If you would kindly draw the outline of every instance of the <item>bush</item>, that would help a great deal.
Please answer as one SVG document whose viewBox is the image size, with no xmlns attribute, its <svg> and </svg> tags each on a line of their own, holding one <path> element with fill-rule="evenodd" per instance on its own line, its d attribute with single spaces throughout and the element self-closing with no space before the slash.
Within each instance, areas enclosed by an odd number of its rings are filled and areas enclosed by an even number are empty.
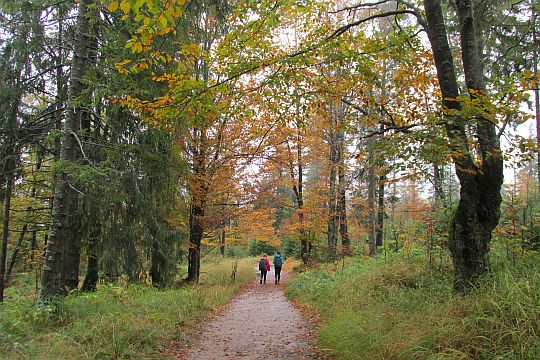
<svg viewBox="0 0 540 360">
<path fill-rule="evenodd" d="M 184 334 L 180 332 L 179 326 L 190 326 L 203 317 L 211 310 L 228 300 L 241 285 L 254 279 L 253 270 L 254 259 L 232 260 L 223 260 L 213 259 L 202 264 L 200 286 L 187 286 L 176 289 L 157 289 L 151 286 L 137 285 L 122 286 L 118 285 L 101 286 L 96 293 L 74 293 L 68 296 L 58 309 L 48 307 L 36 308 L 33 303 L 31 281 L 25 291 L 13 287 L 8 290 L 9 299 L 0 307 L 0 352 L 2 359 L 76 359 L 153 359 L 161 357 L 159 348 L 173 340 L 182 342 Z M 230 276 L 234 261 L 238 262 L 236 282 L 232 285 Z"/>
<path fill-rule="evenodd" d="M 498 266 L 496 271 L 486 277 L 479 286 L 465 295 L 456 294 L 452 289 L 452 273 L 446 270 L 436 271 L 428 268 L 426 256 L 416 252 L 408 260 L 399 254 L 393 254 L 386 258 L 356 258 L 350 266 L 330 270 L 326 267 L 310 270 L 294 277 L 287 288 L 287 295 L 305 304 L 311 305 L 319 312 L 322 325 L 319 334 L 320 346 L 339 359 L 369 358 L 374 359 L 535 359 L 540 357 L 540 342 L 538 338 L 540 327 L 540 256 L 525 258 L 516 266 Z"/>
</svg>

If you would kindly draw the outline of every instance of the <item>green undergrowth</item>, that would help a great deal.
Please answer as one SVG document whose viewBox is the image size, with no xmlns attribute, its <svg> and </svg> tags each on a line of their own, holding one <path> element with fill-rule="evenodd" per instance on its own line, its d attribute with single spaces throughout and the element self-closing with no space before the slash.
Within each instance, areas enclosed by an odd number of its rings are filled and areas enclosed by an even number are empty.
<svg viewBox="0 0 540 360">
<path fill-rule="evenodd" d="M 320 316 L 319 345 L 337 359 L 540 359 L 540 259 L 539 255 L 524 257 L 513 265 L 501 262 L 495 262 L 494 270 L 475 288 L 463 296 L 452 291 L 452 272 L 430 269 L 424 256 L 420 254 L 408 257 L 398 254 L 386 258 L 355 258 L 351 264 L 332 269 L 328 266 L 310 270 L 297 275 L 289 282 L 287 293 L 289 297 L 316 309 Z"/>
<path fill-rule="evenodd" d="M 158 289 L 145 285 L 133 285 L 125 286 L 113 285 L 101 286 L 96 293 L 76 293 L 68 296 L 55 314 L 50 308 L 36 308 L 30 295 L 19 287 L 9 288 L 7 301 L 0 308 L 0 359 L 146 359 L 167 358 L 158 350 L 173 341 L 182 341 L 185 331 L 205 316 L 208 312 L 227 301 L 241 285 L 253 280 L 255 259 L 245 259 L 239 261 L 235 283 L 231 284 L 230 278 L 233 260 L 212 261 L 201 266 L 201 280 L 199 286 L 185 286 L 174 289 Z"/>
</svg>

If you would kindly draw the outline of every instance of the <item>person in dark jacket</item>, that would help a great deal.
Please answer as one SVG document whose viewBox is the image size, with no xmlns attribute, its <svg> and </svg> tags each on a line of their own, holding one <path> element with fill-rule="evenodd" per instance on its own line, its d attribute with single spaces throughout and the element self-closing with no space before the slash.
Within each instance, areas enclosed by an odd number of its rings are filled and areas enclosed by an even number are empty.
<svg viewBox="0 0 540 360">
<path fill-rule="evenodd" d="M 266 254 L 264 254 L 262 258 L 259 261 L 259 271 L 261 272 L 260 277 L 260 284 L 266 284 L 266 276 L 268 271 L 270 271 L 270 263 L 268 259 Z"/>
<path fill-rule="evenodd" d="M 282 267 L 284 263 L 284 259 L 279 251 L 278 250 L 274 256 L 273 262 L 275 271 L 275 284 L 279 284 Z"/>
</svg>

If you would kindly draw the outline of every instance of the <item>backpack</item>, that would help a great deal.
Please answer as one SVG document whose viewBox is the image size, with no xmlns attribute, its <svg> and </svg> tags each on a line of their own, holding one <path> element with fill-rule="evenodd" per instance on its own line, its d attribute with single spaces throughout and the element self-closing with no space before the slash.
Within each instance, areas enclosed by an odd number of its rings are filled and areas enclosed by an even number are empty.
<svg viewBox="0 0 540 360">
<path fill-rule="evenodd" d="M 267 266 L 266 259 L 262 258 L 261 258 L 259 262 L 259 270 L 262 271 L 267 271 Z"/>
<path fill-rule="evenodd" d="M 281 256 L 277 256 L 279 257 L 274 257 L 274 261 L 273 262 L 275 267 L 281 267 L 282 265 L 282 260 Z"/>
</svg>

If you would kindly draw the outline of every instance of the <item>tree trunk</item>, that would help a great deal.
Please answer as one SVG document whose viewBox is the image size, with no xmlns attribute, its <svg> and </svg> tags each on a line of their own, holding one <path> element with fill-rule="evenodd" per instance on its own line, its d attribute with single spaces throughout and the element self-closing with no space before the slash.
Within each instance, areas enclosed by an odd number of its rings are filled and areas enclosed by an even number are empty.
<svg viewBox="0 0 540 360">
<path fill-rule="evenodd" d="M 537 176 L 538 196 L 540 196 L 540 94 L 538 82 L 534 90 L 535 98 L 535 107 L 536 129 L 536 139 L 538 148 L 537 155 Z M 539 75 L 538 70 L 538 64 L 537 25 L 537 20 L 538 16 L 535 12 L 534 7 L 530 7 L 533 13 L 533 24 L 532 28 L 533 32 L 533 44 L 534 48 L 533 55 L 533 70 L 537 80 Z"/>
<path fill-rule="evenodd" d="M 337 206 L 337 210 L 339 222 L 339 229 L 342 245 L 342 252 L 343 256 L 351 256 L 350 239 L 348 229 L 346 197 L 346 192 L 347 186 L 345 172 L 346 167 L 345 162 L 345 131 L 343 122 L 342 120 L 337 135 L 338 145 L 338 183 Z"/>
<path fill-rule="evenodd" d="M 188 274 L 187 281 L 198 283 L 200 270 L 200 253 L 201 243 L 203 236 L 202 218 L 204 217 L 204 210 L 201 204 L 197 204 L 193 203 L 191 207 L 190 222 L 190 246 L 188 254 Z"/>
<path fill-rule="evenodd" d="M 89 242 L 87 246 L 88 257 L 87 262 L 87 271 L 82 285 L 81 290 L 86 292 L 95 291 L 97 288 L 97 284 L 99 280 L 99 267 L 98 248 L 100 241 L 100 229 L 98 226 L 92 233 L 90 237 Z"/>
<path fill-rule="evenodd" d="M 6 178 L 6 189 L 4 195 L 4 203 L 3 226 L 2 239 L 0 255 L 0 302 L 3 302 L 6 272 L 6 266 L 9 238 L 10 215 L 11 209 L 11 200 L 15 179 L 16 162 L 17 154 L 16 136 L 15 132 L 17 128 L 17 119 L 20 102 L 20 96 L 14 100 L 9 119 L 9 125 L 8 129 L 9 133 L 9 138 L 6 145 L 7 150 L 6 153 L 4 169 Z"/>
<path fill-rule="evenodd" d="M 437 207 L 446 207 L 446 199 L 443 186 L 444 182 L 444 174 L 443 169 L 438 164 L 434 164 L 433 182 L 434 186 L 435 194 L 435 203 Z"/>
<path fill-rule="evenodd" d="M 220 253 L 222 257 L 225 257 L 225 240 L 226 234 L 225 229 L 222 229 L 220 243 L 221 244 L 220 249 Z"/>
<path fill-rule="evenodd" d="M 377 213 L 376 236 L 376 246 L 383 246 L 384 230 L 385 206 L 385 189 L 386 175 L 384 172 L 379 176 L 378 187 L 378 200 Z"/>
<path fill-rule="evenodd" d="M 328 215 L 327 238 L 328 252 L 331 259 L 335 259 L 337 255 L 337 236 L 339 223 L 337 205 L 337 197 L 338 197 L 336 185 L 338 161 L 338 147 L 336 123 L 336 114 L 331 104 L 329 107 L 329 136 L 328 140 L 329 148 L 329 182 L 328 205 Z"/>
<path fill-rule="evenodd" d="M 70 233 L 67 237 L 69 240 L 64 243 L 62 279 L 62 285 L 67 291 L 75 289 L 78 287 L 79 281 L 80 253 L 80 245 L 82 237 L 81 231 L 77 227 L 70 226 L 70 228 L 66 231 Z M 72 192 L 71 201 L 74 202 L 67 207 L 70 209 L 75 209 L 80 197 Z"/>
<path fill-rule="evenodd" d="M 201 244 L 204 234 L 204 221 L 206 201 L 208 190 L 208 186 L 206 183 L 206 153 L 205 146 L 206 138 L 203 132 L 201 132 L 199 148 L 196 154 L 194 154 L 194 173 L 192 187 L 192 197 L 189 222 L 190 226 L 190 232 L 188 258 L 188 272 L 187 281 L 191 282 L 198 283 L 200 272 L 200 258 Z"/>
<path fill-rule="evenodd" d="M 166 259 L 160 251 L 160 247 L 158 241 L 154 240 L 152 245 L 151 264 L 151 268 L 150 273 L 151 277 L 152 285 L 157 286 L 163 286 L 165 281 L 163 272 L 162 270 L 166 264 Z"/>
<path fill-rule="evenodd" d="M 29 266 L 30 270 L 33 270 L 33 265 L 35 261 L 35 257 L 37 249 L 37 230 L 34 229 L 32 232 L 31 241 L 30 263 Z"/>
<path fill-rule="evenodd" d="M 22 243 L 28 227 L 28 224 L 25 224 L 21 230 L 19 236 L 18 240 L 12 254 L 6 274 L 5 279 L 5 283 L 7 283 L 8 282 L 11 275 L 13 269 L 17 260 L 18 252 L 19 252 L 22 245 Z"/>
<path fill-rule="evenodd" d="M 303 150 L 301 142 L 302 138 L 301 134 L 302 128 L 301 119 L 296 119 L 296 142 L 297 146 L 296 157 L 296 167 L 298 174 L 298 178 L 295 178 L 295 166 L 291 149 L 288 141 L 287 144 L 289 155 L 289 168 L 291 180 L 293 181 L 292 188 L 297 204 L 299 226 L 300 244 L 300 255 L 304 264 L 308 263 L 311 251 L 312 245 L 306 237 L 306 233 L 304 227 L 304 214 L 302 211 L 304 205 L 303 194 Z M 298 112 L 298 104 L 297 106 L 297 114 Z"/>
<path fill-rule="evenodd" d="M 373 149 L 373 141 L 370 139 L 368 146 L 368 191 L 368 210 L 369 214 L 368 227 L 368 240 L 369 256 L 373 256 L 377 254 L 376 239 L 376 214 L 375 197 L 377 179 L 376 175 L 375 162 L 374 160 L 375 156 Z"/>
<path fill-rule="evenodd" d="M 59 170 L 56 177 L 51 224 L 42 273 L 42 280 L 38 300 L 40 304 L 53 303 L 66 294 L 64 270 L 64 256 L 65 248 L 73 245 L 72 232 L 69 226 L 69 221 L 71 197 L 71 188 L 68 176 L 63 170 Z M 78 109 L 75 105 L 75 101 L 81 93 L 83 88 L 82 79 L 85 73 L 88 50 L 88 41 L 89 27 L 88 9 L 93 0 L 80 0 L 76 28 L 77 35 L 72 63 L 68 99 L 65 110 L 62 143 L 61 141 L 60 161 L 75 162 L 77 154 L 77 143 L 75 138 L 78 125 L 77 118 Z"/>
<path fill-rule="evenodd" d="M 451 252 L 456 276 L 455 287 L 459 290 L 465 289 L 478 276 L 489 270 L 489 247 L 492 231 L 499 221 L 501 197 L 500 192 L 503 180 L 503 161 L 501 156 L 500 147 L 494 124 L 489 119 L 489 114 L 479 114 L 473 120 L 459 114 L 461 105 L 458 99 L 459 91 L 452 55 L 448 42 L 440 0 L 424 0 L 427 22 L 428 36 L 431 44 L 444 106 L 449 120 L 445 122 L 446 132 L 450 143 L 457 176 L 460 182 L 460 200 L 452 221 L 448 246 Z M 465 78 L 470 97 L 482 104 L 487 101 L 482 72 L 481 60 L 478 50 L 474 25 L 472 4 L 470 0 L 462 1 L 456 1 L 459 19 L 462 56 Z M 465 128 L 468 123 L 477 124 L 475 130 L 479 145 L 480 166 L 475 164 L 469 148 Z"/>
<path fill-rule="evenodd" d="M 7 174 L 6 179 L 6 187 L 4 203 L 4 213 L 3 224 L 2 243 L 0 257 L 0 302 L 3 302 L 4 297 L 5 277 L 7 255 L 9 239 L 9 225 L 10 221 L 11 199 L 13 183 L 14 182 L 13 175 L 13 170 Z"/>
<path fill-rule="evenodd" d="M 298 210 L 300 210 L 299 217 L 301 235 L 301 247 L 300 245 L 301 258 L 304 264 L 307 264 L 309 260 L 311 251 L 311 244 L 306 238 L 306 234 L 303 223 L 304 223 L 304 215 L 302 211 L 304 205 L 303 196 L 303 148 L 301 142 L 301 121 L 297 120 L 296 126 L 297 134 L 297 156 L 298 182 L 296 187 L 297 191 L 296 190 L 297 204 Z"/>
</svg>

